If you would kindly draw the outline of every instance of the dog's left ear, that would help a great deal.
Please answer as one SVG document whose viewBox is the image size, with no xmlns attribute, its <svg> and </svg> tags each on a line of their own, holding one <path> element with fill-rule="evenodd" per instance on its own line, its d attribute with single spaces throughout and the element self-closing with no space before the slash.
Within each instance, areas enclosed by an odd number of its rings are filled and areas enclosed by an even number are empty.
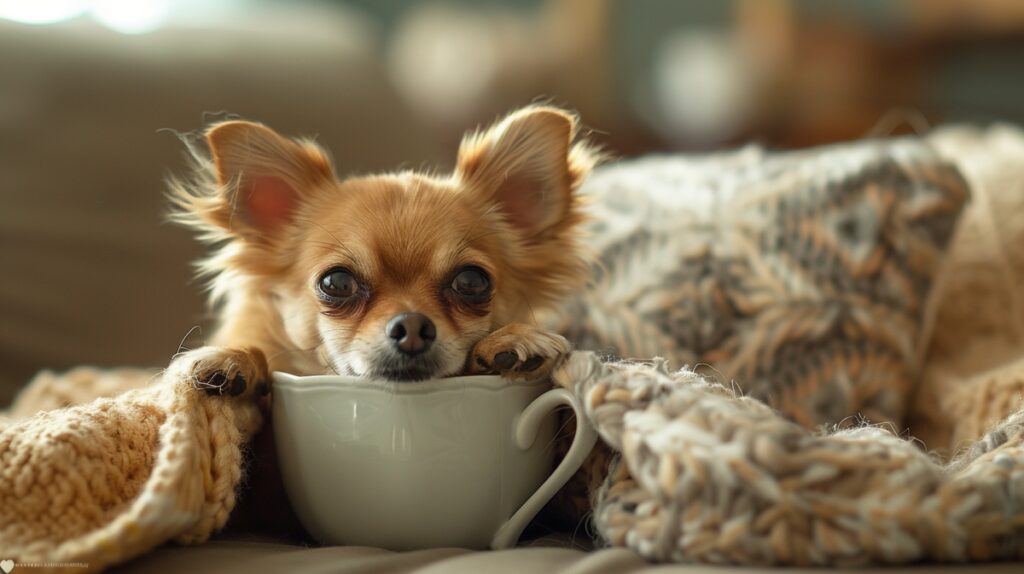
<svg viewBox="0 0 1024 574">
<path fill-rule="evenodd" d="M 467 136 L 460 146 L 456 174 L 475 193 L 482 194 L 486 202 L 497 205 L 510 224 L 530 240 L 541 241 L 551 231 L 572 223 L 575 204 L 574 191 L 597 162 L 597 157 L 584 143 L 573 145 L 577 130 L 576 117 L 554 107 L 532 106 L 513 113 L 486 131 Z"/>
</svg>

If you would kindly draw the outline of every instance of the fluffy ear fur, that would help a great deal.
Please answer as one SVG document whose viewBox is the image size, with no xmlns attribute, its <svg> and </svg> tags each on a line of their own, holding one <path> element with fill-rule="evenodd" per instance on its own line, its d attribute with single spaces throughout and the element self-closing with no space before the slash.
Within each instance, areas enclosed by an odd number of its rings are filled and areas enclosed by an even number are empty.
<svg viewBox="0 0 1024 574">
<path fill-rule="evenodd" d="M 457 165 L 457 174 L 473 193 L 478 193 L 503 212 L 508 222 L 528 241 L 544 241 L 549 235 L 578 222 L 576 189 L 598 160 L 598 155 L 583 143 L 572 144 L 577 131 L 577 118 L 558 108 L 533 106 L 516 111 L 489 129 L 466 137 L 460 147 Z"/>
<path fill-rule="evenodd" d="M 211 239 L 238 237 L 258 242 L 272 239 L 294 215 L 306 193 L 334 177 L 328 155 L 312 142 L 285 138 L 264 125 L 243 121 L 228 121 L 215 124 L 204 132 L 210 157 L 196 156 L 199 164 L 195 181 L 185 184 L 172 182 L 172 200 L 178 209 L 174 218 L 193 227 L 202 228 Z"/>
<path fill-rule="evenodd" d="M 294 262 L 286 245 L 288 225 L 311 193 L 335 178 L 326 153 L 312 142 L 285 138 L 263 125 L 241 121 L 216 123 L 205 132 L 207 151 L 186 140 L 196 168 L 189 179 L 171 178 L 169 195 L 173 208 L 170 219 L 200 232 L 200 239 L 220 246 L 198 265 L 201 274 L 210 278 L 211 301 L 216 304 L 226 301 L 230 293 L 248 289 L 259 290 L 259 277 L 274 277 Z"/>
</svg>

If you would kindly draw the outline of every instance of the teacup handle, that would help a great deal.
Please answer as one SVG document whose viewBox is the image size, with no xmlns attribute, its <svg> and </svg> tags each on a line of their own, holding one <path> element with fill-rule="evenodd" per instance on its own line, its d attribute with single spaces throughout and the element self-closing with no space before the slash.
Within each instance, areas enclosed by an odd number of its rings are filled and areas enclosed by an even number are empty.
<svg viewBox="0 0 1024 574">
<path fill-rule="evenodd" d="M 576 430 L 574 440 L 564 458 L 554 471 L 522 505 L 497 531 L 491 541 L 491 548 L 497 550 L 513 547 L 528 524 L 551 498 L 562 488 L 580 467 L 593 448 L 597 440 L 597 434 L 588 422 L 581 406 L 574 395 L 566 389 L 559 388 L 548 391 L 533 401 L 518 417 L 514 428 L 516 444 L 522 450 L 530 448 L 536 439 L 542 418 L 559 405 L 567 405 L 574 410 L 576 418 Z"/>
</svg>

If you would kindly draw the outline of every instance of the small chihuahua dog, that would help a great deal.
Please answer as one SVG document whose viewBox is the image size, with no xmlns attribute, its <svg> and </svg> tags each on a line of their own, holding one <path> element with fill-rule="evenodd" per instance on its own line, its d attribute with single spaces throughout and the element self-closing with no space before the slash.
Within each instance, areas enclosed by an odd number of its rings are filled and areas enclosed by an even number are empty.
<svg viewBox="0 0 1024 574">
<path fill-rule="evenodd" d="M 203 239 L 219 247 L 200 267 L 212 281 L 212 298 L 219 311 L 219 325 L 209 345 L 176 358 L 209 393 L 236 395 L 278 370 L 301 374 L 337 373 L 401 382 L 464 374 L 496 373 L 513 380 L 547 375 L 570 349 L 566 339 L 533 324 L 534 313 L 551 308 L 587 281 L 589 265 L 578 234 L 583 218 L 577 188 L 600 156 L 578 137 L 575 117 L 557 108 L 535 106 L 515 111 L 488 129 L 464 137 L 453 174 L 442 176 L 408 172 L 338 179 L 327 152 L 310 140 L 286 138 L 257 123 L 230 121 L 214 124 L 204 133 L 209 153 L 195 152 L 196 169 L 192 179 L 172 181 L 173 219 L 199 231 Z"/>
</svg>

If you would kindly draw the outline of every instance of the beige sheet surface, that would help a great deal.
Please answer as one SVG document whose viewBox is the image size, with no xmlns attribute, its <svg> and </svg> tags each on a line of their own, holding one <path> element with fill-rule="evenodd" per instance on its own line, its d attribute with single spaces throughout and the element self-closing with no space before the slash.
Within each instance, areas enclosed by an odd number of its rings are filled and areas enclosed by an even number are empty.
<svg viewBox="0 0 1024 574">
<path fill-rule="evenodd" d="M 842 572 L 842 570 L 729 568 L 698 565 L 654 565 L 646 562 L 628 550 L 619 548 L 586 553 L 578 550 L 554 547 L 525 547 L 507 551 L 477 552 L 460 549 L 436 549 L 399 553 L 364 547 L 333 547 L 307 548 L 263 542 L 217 541 L 198 547 L 164 547 L 148 555 L 108 572 L 122 574 L 175 574 L 232 573 L 247 574 L 257 572 L 301 574 L 327 573 L 338 574 L 374 573 L 378 574 L 507 574 L 560 572 L 568 574 L 678 573 L 683 574 L 749 574 L 758 572 L 814 574 L 820 572 Z M 922 566 L 885 569 L 886 574 L 937 572 L 943 574 L 1017 574 L 1024 571 L 1024 563 L 997 563 L 956 566 Z"/>
</svg>

